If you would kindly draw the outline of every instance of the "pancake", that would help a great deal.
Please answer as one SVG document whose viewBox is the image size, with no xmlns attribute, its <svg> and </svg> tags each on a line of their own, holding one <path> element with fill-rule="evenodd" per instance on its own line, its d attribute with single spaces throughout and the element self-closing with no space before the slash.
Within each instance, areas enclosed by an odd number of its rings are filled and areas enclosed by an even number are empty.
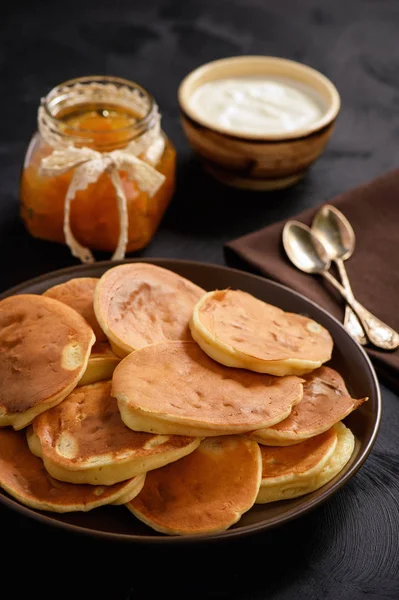
<svg viewBox="0 0 399 600">
<path fill-rule="evenodd" d="M 239 520 L 242 514 L 249 510 L 253 505 L 258 493 L 261 476 L 261 456 L 258 444 L 239 436 L 226 436 L 205 439 L 197 449 L 187 457 L 147 474 L 144 486 L 139 495 L 127 504 L 128 509 L 139 519 L 157 531 L 172 535 L 194 535 L 224 531 Z"/>
<path fill-rule="evenodd" d="M 200 439 L 182 436 L 162 436 L 132 431 L 122 422 L 116 400 L 110 396 L 111 382 L 107 381 L 77 388 L 60 404 L 37 417 L 28 432 L 28 441 L 31 451 L 42 458 L 45 466 L 49 473 L 58 480 L 74 483 L 111 485 L 145 472 L 163 466 L 188 454 L 198 447 Z"/>
<path fill-rule="evenodd" d="M 304 376 L 303 397 L 300 403 L 293 408 L 290 415 L 284 420 L 270 428 L 252 432 L 251 437 L 262 444 L 280 446 L 295 444 L 328 430 L 336 423 L 342 420 L 363 403 L 368 398 L 358 399 L 353 399 L 350 395 L 341 376 L 337 371 L 324 366 Z"/>
<path fill-rule="evenodd" d="M 93 330 L 96 338 L 89 360 L 86 371 L 78 385 L 87 385 L 98 381 L 110 379 L 114 369 L 120 360 L 113 352 L 106 336 L 98 323 L 94 311 L 93 300 L 94 302 L 94 291 L 99 279 L 97 278 L 83 277 L 85 278 L 74 278 L 69 280 L 64 283 L 54 286 L 45 291 L 43 295 L 60 301 L 74 309 L 83 316 Z"/>
<path fill-rule="evenodd" d="M 124 504 L 138 494 L 144 483 L 145 475 L 140 475 L 122 483 L 109 486 L 76 485 L 55 480 L 47 472 L 42 461 L 31 453 L 27 445 L 25 432 L 20 431 L 16 432 L 9 428 L 2 428 L 0 432 L 0 486 L 11 496 L 30 508 L 56 512 L 87 511 L 108 504 Z"/>
<path fill-rule="evenodd" d="M 266 503 L 298 497 L 317 490 L 335 477 L 344 467 L 352 456 L 355 444 L 354 435 L 341 421 L 333 426 L 330 430 L 310 439 L 304 441 L 299 444 L 287 447 L 272 447 L 260 446 L 262 458 L 262 480 L 256 503 Z"/>
<path fill-rule="evenodd" d="M 95 315 L 93 305 L 94 291 L 99 280 L 98 278 L 84 277 L 80 278 L 73 278 L 61 284 L 52 287 L 45 291 L 43 295 L 60 301 L 74 309 L 84 317 L 93 330 L 96 338 L 96 342 L 106 342 L 107 338 L 100 326 Z"/>
<path fill-rule="evenodd" d="M 132 353 L 120 362 L 113 374 L 112 395 L 117 398 L 122 419 L 127 426 L 136 431 L 197 436 L 211 436 L 245 432 L 260 429 L 259 423 L 275 424 L 288 416 L 292 408 L 302 397 L 302 380 L 296 376 L 276 377 L 225 367 L 209 358 L 195 342 L 167 342 L 147 347 Z"/>
<path fill-rule="evenodd" d="M 39 414 L 62 401 L 76 386 L 86 369 L 91 349 L 95 339 L 92 329 L 76 311 L 57 300 L 37 295 L 24 294 L 6 298 L 0 302 L 0 379 L 1 383 L 0 396 L 0 426 L 12 425 L 17 430 L 27 425 Z"/>
<path fill-rule="evenodd" d="M 284 447 L 272 447 L 260 446 L 262 458 L 262 496 L 270 501 L 284 498 L 286 493 L 291 498 L 291 493 L 299 487 L 302 483 L 320 472 L 334 452 L 337 444 L 337 432 L 333 428 L 329 430 L 294 446 Z"/>
<path fill-rule="evenodd" d="M 328 331 L 316 322 L 302 315 L 286 312 L 275 306 L 266 303 L 245 292 L 238 290 L 223 290 L 210 292 L 203 296 L 195 306 L 190 323 L 191 332 L 194 339 L 211 358 L 227 366 L 242 368 L 278 376 L 291 375 L 302 375 L 316 369 L 332 357 L 333 341 Z"/>
<path fill-rule="evenodd" d="M 78 386 L 86 385 L 106 380 L 110 380 L 115 369 L 120 360 L 121 359 L 114 354 L 108 341 L 106 342 L 96 342 L 93 347 L 89 358 L 86 370 L 79 382 Z"/>
<path fill-rule="evenodd" d="M 141 263 L 133 263 L 117 266 L 107 271 L 101 278 L 96 288 L 94 306 L 96 317 L 117 355 L 123 357 L 132 351 L 154 343 L 172 340 L 192 340 L 188 323 L 195 304 L 206 292 L 190 281 L 169 270 L 149 264 Z"/>
</svg>

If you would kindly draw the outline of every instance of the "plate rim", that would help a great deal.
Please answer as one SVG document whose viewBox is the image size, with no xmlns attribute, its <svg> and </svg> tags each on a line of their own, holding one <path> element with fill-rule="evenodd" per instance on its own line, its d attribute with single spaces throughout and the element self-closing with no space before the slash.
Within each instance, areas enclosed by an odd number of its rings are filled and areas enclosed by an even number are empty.
<svg viewBox="0 0 399 600">
<path fill-rule="evenodd" d="M 107 260 L 99 261 L 89 264 L 79 264 L 47 272 L 24 281 L 0 293 L 0 300 L 12 295 L 20 293 L 24 288 L 44 282 L 51 278 L 72 274 L 78 275 L 80 271 L 84 271 L 91 267 L 106 268 L 111 268 L 120 264 L 143 262 L 155 264 L 161 266 L 173 263 L 182 265 L 214 269 L 247 276 L 281 289 L 301 299 L 323 313 L 338 326 L 362 355 L 367 365 L 376 394 L 376 411 L 373 430 L 366 446 L 345 474 L 330 487 L 302 507 L 296 508 L 294 514 L 275 516 L 266 525 L 262 522 L 248 525 L 235 529 L 228 529 L 223 532 L 182 536 L 152 536 L 94 530 L 84 526 L 68 523 L 55 519 L 52 515 L 57 513 L 39 511 L 22 504 L 10 496 L 6 496 L 4 490 L 0 488 L 0 502 L 9 508 L 50 527 L 58 528 L 73 533 L 103 540 L 150 545 L 169 544 L 187 545 L 201 543 L 218 542 L 255 535 L 277 527 L 307 514 L 332 496 L 354 476 L 364 463 L 369 455 L 375 443 L 381 423 L 382 409 L 381 391 L 378 378 L 372 362 L 365 351 L 348 333 L 341 322 L 319 305 L 302 294 L 284 285 L 269 278 L 240 269 L 208 262 L 164 257 L 141 257 L 118 260 Z"/>
</svg>

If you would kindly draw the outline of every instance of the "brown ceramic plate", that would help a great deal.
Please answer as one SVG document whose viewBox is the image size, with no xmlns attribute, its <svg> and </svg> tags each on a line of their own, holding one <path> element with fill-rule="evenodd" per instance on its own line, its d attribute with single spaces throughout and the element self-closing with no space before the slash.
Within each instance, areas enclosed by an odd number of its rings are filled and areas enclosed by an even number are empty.
<svg viewBox="0 0 399 600">
<path fill-rule="evenodd" d="M 263 505 L 256 505 L 242 517 L 238 523 L 225 532 L 212 535 L 190 536 L 167 536 L 154 531 L 135 519 L 125 507 L 102 507 L 89 512 L 60 514 L 36 511 L 24 506 L 0 490 L 0 501 L 27 516 L 47 524 L 84 534 L 109 539 L 139 543 L 179 544 L 232 538 L 266 530 L 287 522 L 314 508 L 327 499 L 353 476 L 366 459 L 374 443 L 379 427 L 381 412 L 381 398 L 377 379 L 373 368 L 365 352 L 349 335 L 340 323 L 322 309 L 304 297 L 283 286 L 266 279 L 229 268 L 194 262 L 163 259 L 152 259 L 147 261 L 172 270 L 191 280 L 207 290 L 230 287 L 246 291 L 269 303 L 276 305 L 285 310 L 304 314 L 316 320 L 328 329 L 334 338 L 334 353 L 330 364 L 342 374 L 350 390 L 355 397 L 369 396 L 369 400 L 345 420 L 356 436 L 355 451 L 350 461 L 337 477 L 317 491 L 299 498 Z M 109 268 L 118 263 L 100 262 L 89 266 L 85 265 L 59 270 L 31 280 L 3 293 L 0 298 L 19 293 L 42 293 L 48 288 L 74 277 L 99 277 Z"/>
</svg>

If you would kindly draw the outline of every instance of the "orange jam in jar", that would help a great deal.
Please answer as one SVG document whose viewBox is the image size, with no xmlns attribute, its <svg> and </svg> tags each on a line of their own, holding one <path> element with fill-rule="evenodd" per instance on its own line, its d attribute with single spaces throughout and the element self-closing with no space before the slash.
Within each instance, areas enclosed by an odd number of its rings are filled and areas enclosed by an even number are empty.
<svg viewBox="0 0 399 600">
<path fill-rule="evenodd" d="M 154 169 L 163 176 L 151 192 L 122 167 L 118 169 L 119 181 L 126 200 L 127 226 L 126 253 L 145 247 L 154 234 L 174 192 L 176 155 L 173 145 L 161 130 L 159 114 L 154 99 L 145 89 L 133 82 L 112 77 L 86 77 L 66 82 L 53 89 L 42 102 L 39 112 L 39 131 L 34 134 L 25 157 L 20 187 L 21 215 L 29 231 L 33 236 L 57 242 L 65 242 L 65 200 L 76 170 L 83 167 L 78 154 L 72 163 L 65 162 L 50 173 L 43 171 L 43 161 L 55 152 L 70 149 L 90 149 L 110 158 L 118 151 L 139 160 L 141 167 Z M 92 167 L 97 168 L 98 161 L 94 155 L 86 163 L 90 173 L 87 185 L 78 185 L 70 206 L 68 221 L 71 231 L 80 244 L 94 250 L 114 252 L 119 240 L 121 225 L 117 193 L 108 167 L 92 177 Z"/>
</svg>

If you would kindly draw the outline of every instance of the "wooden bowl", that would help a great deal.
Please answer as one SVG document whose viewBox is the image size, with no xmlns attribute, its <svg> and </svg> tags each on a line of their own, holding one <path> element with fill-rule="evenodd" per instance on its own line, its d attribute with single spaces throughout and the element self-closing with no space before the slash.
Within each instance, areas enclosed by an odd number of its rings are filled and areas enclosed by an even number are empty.
<svg viewBox="0 0 399 600">
<path fill-rule="evenodd" d="M 179 86 L 178 95 L 182 125 L 191 146 L 203 163 L 207 171 L 224 183 L 237 187 L 258 190 L 268 190 L 286 187 L 295 183 L 303 176 L 307 168 L 320 156 L 332 133 L 340 107 L 340 97 L 338 91 L 329 79 L 314 69 L 297 62 L 281 58 L 265 56 L 241 56 L 218 60 L 203 65 L 189 73 Z M 263 134 L 253 133 L 244 134 L 215 125 L 210 126 L 196 113 L 189 101 L 192 93 L 201 85 L 207 82 L 228 77 L 247 76 L 250 75 L 266 75 L 287 78 L 313 89 L 322 99 L 324 109 L 319 119 L 306 126 L 291 132 Z"/>
</svg>

